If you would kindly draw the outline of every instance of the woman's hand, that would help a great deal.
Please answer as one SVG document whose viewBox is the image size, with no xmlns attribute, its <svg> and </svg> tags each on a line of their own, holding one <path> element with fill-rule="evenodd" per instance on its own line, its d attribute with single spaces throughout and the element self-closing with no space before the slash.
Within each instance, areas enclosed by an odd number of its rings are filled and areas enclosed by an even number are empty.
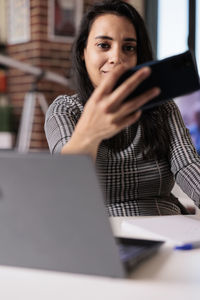
<svg viewBox="0 0 200 300">
<path fill-rule="evenodd" d="M 69 142 L 62 148 L 62 153 L 86 153 L 91 154 L 95 159 L 99 145 L 103 139 L 107 139 L 115 135 L 125 128 L 131 125 L 137 121 L 141 115 L 140 107 L 147 102 L 158 95 L 161 91 L 157 88 L 154 88 L 126 102 L 123 101 L 140 83 L 150 75 L 151 70 L 147 66 L 139 70 L 125 81 L 117 88 L 113 91 L 115 85 L 117 80 L 120 76 L 127 68 L 121 65 L 117 65 L 110 73 L 106 74 L 100 85 L 96 88 L 84 107 L 84 111 L 78 122 L 74 132 Z"/>
</svg>

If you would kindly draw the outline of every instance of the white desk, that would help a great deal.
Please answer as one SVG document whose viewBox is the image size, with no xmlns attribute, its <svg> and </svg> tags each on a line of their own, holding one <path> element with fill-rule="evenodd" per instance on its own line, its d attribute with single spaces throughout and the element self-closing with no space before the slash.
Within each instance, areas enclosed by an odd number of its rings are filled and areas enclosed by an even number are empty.
<svg viewBox="0 0 200 300">
<path fill-rule="evenodd" d="M 189 251 L 174 251 L 171 246 L 163 246 L 161 250 L 158 254 L 153 257 L 137 268 L 133 274 L 133 278 L 139 280 L 139 279 L 144 280 L 151 282 L 176 284 L 178 283 L 182 284 L 191 285 L 195 283 L 199 285 L 199 292 L 200 290 L 200 249 L 197 249 Z M 121 224 L 124 218 L 116 218 L 111 220 L 112 227 L 115 235 L 131 237 L 131 233 L 126 233 L 122 231 Z M 199 227 L 200 225 L 200 220 L 199 216 L 193 217 L 199 220 Z M 127 220 L 132 218 L 128 216 Z"/>
<path fill-rule="evenodd" d="M 5 300 L 16 299 L 25 300 L 40 299 L 52 299 L 83 300 L 81 299 L 94 300 L 106 299 L 113 300 L 123 299 L 146 300 L 167 300 L 171 299 L 182 300 L 199 300 L 200 294 L 200 249 L 183 252 L 174 251 L 167 246 L 162 248 L 158 254 L 138 267 L 133 274 L 133 279 L 126 280 L 95 277 L 62 273 L 21 269 L 8 267 L 0 267 L 0 297 Z M 124 234 L 121 229 L 120 225 L 123 218 L 113 218 L 111 221 L 115 234 L 123 236 Z"/>
</svg>

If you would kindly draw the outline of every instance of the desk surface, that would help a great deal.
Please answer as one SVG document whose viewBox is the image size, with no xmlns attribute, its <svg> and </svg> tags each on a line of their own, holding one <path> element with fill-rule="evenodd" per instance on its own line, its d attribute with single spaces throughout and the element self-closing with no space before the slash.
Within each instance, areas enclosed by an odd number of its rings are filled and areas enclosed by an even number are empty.
<svg viewBox="0 0 200 300">
<path fill-rule="evenodd" d="M 189 251 L 174 251 L 172 246 L 164 245 L 159 252 L 159 253 L 139 266 L 133 273 L 133 279 L 142 280 L 146 280 L 150 282 L 169 283 L 174 284 L 178 283 L 183 284 L 199 284 L 199 292 L 200 290 L 200 249 L 196 249 Z M 124 219 L 119 217 L 117 218 L 112 218 L 111 221 L 112 228 L 115 235 L 130 237 L 133 237 L 130 232 L 128 233 L 123 231 L 121 225 Z M 198 219 L 200 224 L 200 218 L 194 216 L 194 218 Z M 131 219 L 133 218 L 129 217 L 125 220 Z"/>
<path fill-rule="evenodd" d="M 138 299 L 169 300 L 170 298 L 178 300 L 195 300 L 199 299 L 200 287 L 200 249 L 196 249 L 191 251 L 174 251 L 170 246 L 163 246 L 159 253 L 151 259 L 140 265 L 133 274 L 132 279 L 113 279 L 53 272 L 32 270 L 7 267 L 0 267 L 0 285 L 1 289 L 0 294 L 2 298 L 7 300 L 14 299 L 28 300 L 37 299 L 62 299 L 72 300 L 88 299 L 86 300 L 112 299 L 116 300 L 121 299 Z M 111 223 L 115 234 L 125 236 L 120 225 L 124 218 L 111 218 Z"/>
</svg>

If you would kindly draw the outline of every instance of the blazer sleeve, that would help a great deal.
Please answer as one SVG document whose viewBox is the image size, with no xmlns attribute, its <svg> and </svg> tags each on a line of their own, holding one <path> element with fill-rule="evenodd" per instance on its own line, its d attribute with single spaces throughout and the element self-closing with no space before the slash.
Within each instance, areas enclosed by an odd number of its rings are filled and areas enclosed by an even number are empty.
<svg viewBox="0 0 200 300">
<path fill-rule="evenodd" d="M 53 103 L 50 105 L 46 114 L 44 127 L 45 133 L 49 147 L 50 151 L 52 154 L 56 153 L 60 153 L 63 146 L 68 142 L 72 135 L 79 118 L 81 114 L 81 109 L 74 100 L 73 96 L 60 96 L 55 99 Z"/>
<path fill-rule="evenodd" d="M 176 182 L 181 188 L 195 203 L 197 207 L 200 207 L 200 158 L 193 144 L 189 131 L 184 124 L 181 114 L 177 106 L 173 101 L 169 101 L 166 108 L 171 140 L 170 144 L 169 159 L 172 171 L 175 177 Z"/>
</svg>

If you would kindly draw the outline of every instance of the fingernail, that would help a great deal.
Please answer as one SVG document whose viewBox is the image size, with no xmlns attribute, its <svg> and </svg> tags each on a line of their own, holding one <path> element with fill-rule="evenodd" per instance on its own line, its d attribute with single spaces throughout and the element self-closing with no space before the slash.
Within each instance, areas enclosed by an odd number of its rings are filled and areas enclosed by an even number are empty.
<svg viewBox="0 0 200 300">
<path fill-rule="evenodd" d="M 143 67 L 142 69 L 145 74 L 150 74 L 151 72 L 151 68 L 147 67 Z"/>
<path fill-rule="evenodd" d="M 159 95 L 161 93 L 161 89 L 159 88 L 155 88 L 154 91 L 155 95 Z"/>
</svg>

